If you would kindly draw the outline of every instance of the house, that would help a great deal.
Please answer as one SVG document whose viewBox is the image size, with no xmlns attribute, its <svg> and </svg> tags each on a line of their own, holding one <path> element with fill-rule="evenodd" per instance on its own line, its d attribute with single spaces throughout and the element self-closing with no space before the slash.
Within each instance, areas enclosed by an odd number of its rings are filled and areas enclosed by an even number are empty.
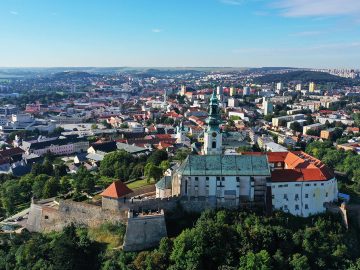
<svg viewBox="0 0 360 270">
<path fill-rule="evenodd" d="M 130 154 L 134 156 L 137 156 L 148 155 L 150 152 L 148 148 L 141 147 L 134 145 L 127 144 L 125 143 L 117 142 L 116 145 L 118 150 L 123 150 Z"/>
<path fill-rule="evenodd" d="M 101 142 L 92 144 L 87 150 L 87 153 L 90 154 L 94 154 L 98 152 L 98 151 L 106 153 L 112 152 L 117 150 L 117 143 L 114 141 L 110 141 L 106 142 Z"/>
<path fill-rule="evenodd" d="M 329 128 L 331 129 L 321 130 L 320 134 L 320 138 L 327 140 L 331 139 L 332 136 L 334 132 L 335 128 Z"/>
<path fill-rule="evenodd" d="M 46 154 L 50 152 L 55 155 L 70 155 L 76 153 L 86 152 L 89 147 L 89 142 L 86 138 L 70 137 L 68 138 L 60 138 L 49 140 L 41 141 L 27 142 L 23 142 L 21 148 L 28 154 L 32 153 L 41 156 Z"/>
</svg>

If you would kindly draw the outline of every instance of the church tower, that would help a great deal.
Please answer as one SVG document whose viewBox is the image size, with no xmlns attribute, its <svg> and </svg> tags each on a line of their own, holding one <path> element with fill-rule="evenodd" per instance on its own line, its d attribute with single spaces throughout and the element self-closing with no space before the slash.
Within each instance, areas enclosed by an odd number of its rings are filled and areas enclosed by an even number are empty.
<svg viewBox="0 0 360 270">
<path fill-rule="evenodd" d="M 219 106 L 217 97 L 214 91 L 210 99 L 208 117 L 206 121 L 208 125 L 206 130 L 204 134 L 204 147 L 203 151 L 205 155 L 217 155 L 222 154 L 222 135 L 219 127 L 220 123 Z"/>
</svg>

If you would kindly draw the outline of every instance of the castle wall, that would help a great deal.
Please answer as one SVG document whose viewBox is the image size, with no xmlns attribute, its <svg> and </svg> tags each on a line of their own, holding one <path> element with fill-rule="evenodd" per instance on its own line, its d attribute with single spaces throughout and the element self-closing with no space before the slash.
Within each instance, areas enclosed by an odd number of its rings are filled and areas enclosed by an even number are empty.
<svg viewBox="0 0 360 270">
<path fill-rule="evenodd" d="M 167 236 L 167 233 L 165 219 L 163 214 L 160 215 L 142 216 L 128 219 L 126 231 L 124 240 L 123 249 L 125 251 L 138 251 L 150 248 L 157 246 L 162 238 Z"/>
<path fill-rule="evenodd" d="M 64 200 L 59 203 L 58 209 L 40 205 L 32 204 L 26 228 L 30 231 L 40 232 L 59 231 L 72 223 L 76 225 L 91 227 L 96 227 L 106 222 L 114 223 L 119 222 L 126 222 L 127 218 L 127 215 L 125 211 L 115 211 L 103 210 L 101 207 L 85 203 L 76 202 L 69 200 Z"/>
</svg>

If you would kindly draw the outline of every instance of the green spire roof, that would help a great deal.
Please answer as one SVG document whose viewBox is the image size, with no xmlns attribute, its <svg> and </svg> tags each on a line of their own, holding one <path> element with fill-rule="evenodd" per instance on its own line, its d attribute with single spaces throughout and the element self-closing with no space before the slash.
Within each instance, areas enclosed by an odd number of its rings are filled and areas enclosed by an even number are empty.
<svg viewBox="0 0 360 270">
<path fill-rule="evenodd" d="M 209 106 L 208 118 L 207 118 L 206 122 L 208 125 L 208 129 L 212 130 L 217 129 L 215 130 L 219 129 L 220 120 L 218 103 L 218 99 L 217 99 L 215 91 L 214 90 L 210 99 Z"/>
</svg>

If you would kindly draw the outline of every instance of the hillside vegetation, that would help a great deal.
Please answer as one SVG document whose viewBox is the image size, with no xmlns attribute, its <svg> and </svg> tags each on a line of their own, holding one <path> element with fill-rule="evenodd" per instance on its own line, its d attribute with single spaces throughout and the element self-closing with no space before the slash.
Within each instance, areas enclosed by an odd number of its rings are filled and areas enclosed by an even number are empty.
<svg viewBox="0 0 360 270">
<path fill-rule="evenodd" d="M 271 74 L 256 78 L 254 82 L 260 84 L 278 82 L 285 82 L 285 83 L 293 81 L 300 81 L 304 83 L 315 82 L 321 84 L 330 82 L 342 84 L 349 84 L 353 81 L 350 79 L 344 78 L 332 75 L 324 72 L 304 71 L 293 71 L 288 73 L 278 74 Z"/>
</svg>

